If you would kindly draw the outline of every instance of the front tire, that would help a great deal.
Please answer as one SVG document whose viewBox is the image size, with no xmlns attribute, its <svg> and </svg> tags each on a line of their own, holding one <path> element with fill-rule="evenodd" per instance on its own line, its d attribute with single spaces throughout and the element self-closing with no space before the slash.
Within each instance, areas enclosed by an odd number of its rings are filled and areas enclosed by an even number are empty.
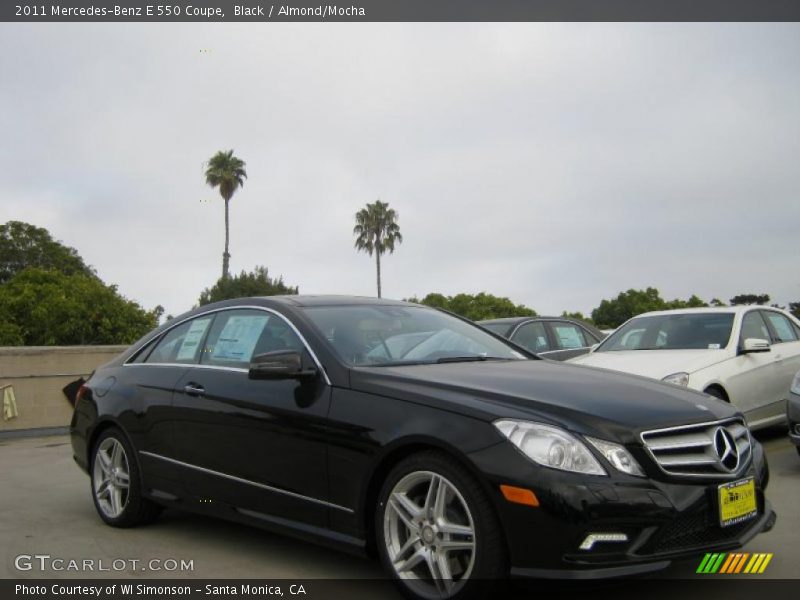
<svg viewBox="0 0 800 600">
<path fill-rule="evenodd" d="M 507 577 L 507 566 L 505 544 L 496 514 L 483 488 L 463 466 L 445 454 L 431 451 L 413 455 L 403 460 L 391 471 L 383 485 L 377 506 L 375 527 L 378 550 L 384 567 L 392 576 L 403 594 L 412 599 L 469 598 L 479 596 L 486 581 Z"/>
<path fill-rule="evenodd" d="M 95 444 L 92 455 L 90 480 L 93 500 L 98 513 L 104 522 L 115 527 L 131 527 L 149 522 L 158 517 L 161 507 L 142 496 L 140 473 L 133 449 L 125 436 L 119 429 L 111 428 L 102 432 Z"/>
</svg>

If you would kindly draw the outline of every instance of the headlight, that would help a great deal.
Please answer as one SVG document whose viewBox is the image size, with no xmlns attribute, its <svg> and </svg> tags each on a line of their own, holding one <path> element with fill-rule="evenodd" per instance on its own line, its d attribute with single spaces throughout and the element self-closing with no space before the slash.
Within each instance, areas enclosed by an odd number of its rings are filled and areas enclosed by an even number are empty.
<svg viewBox="0 0 800 600">
<path fill-rule="evenodd" d="M 596 475 L 606 475 L 605 471 L 585 445 L 572 435 L 557 427 L 527 421 L 509 420 L 499 420 L 494 423 L 498 430 L 504 435 L 531 460 L 542 466 L 573 472 Z"/>
<path fill-rule="evenodd" d="M 688 386 L 689 378 L 689 374 L 685 372 L 677 372 L 664 377 L 661 381 L 685 387 Z"/>
<path fill-rule="evenodd" d="M 800 395 L 800 372 L 798 372 L 795 376 L 792 383 L 791 387 L 791 391 L 792 393 Z"/>
<path fill-rule="evenodd" d="M 622 445 L 586 436 L 586 439 L 619 471 L 635 476 L 644 477 L 644 473 L 639 465 L 630 453 Z"/>
</svg>

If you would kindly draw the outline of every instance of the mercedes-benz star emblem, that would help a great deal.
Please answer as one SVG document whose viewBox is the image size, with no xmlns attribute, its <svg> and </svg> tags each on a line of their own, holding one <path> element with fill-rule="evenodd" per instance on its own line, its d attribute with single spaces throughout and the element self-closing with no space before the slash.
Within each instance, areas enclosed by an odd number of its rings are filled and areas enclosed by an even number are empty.
<svg viewBox="0 0 800 600">
<path fill-rule="evenodd" d="M 732 435 L 723 427 L 717 427 L 713 435 L 714 448 L 719 460 L 720 465 L 729 472 L 733 472 L 738 468 L 740 459 L 738 448 Z"/>
</svg>

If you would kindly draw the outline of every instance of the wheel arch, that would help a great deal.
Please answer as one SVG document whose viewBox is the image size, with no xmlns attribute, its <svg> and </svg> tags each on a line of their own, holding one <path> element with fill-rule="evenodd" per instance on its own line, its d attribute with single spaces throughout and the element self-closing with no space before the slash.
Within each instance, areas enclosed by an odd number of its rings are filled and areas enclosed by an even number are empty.
<svg viewBox="0 0 800 600">
<path fill-rule="evenodd" d="M 708 390 L 713 390 L 717 391 L 723 396 L 720 398 L 726 402 L 731 403 L 730 397 L 726 389 L 721 383 L 717 382 L 712 382 L 704 386 L 703 391 L 704 393 L 708 393 Z"/>
<path fill-rule="evenodd" d="M 129 435 L 119 423 L 110 418 L 105 418 L 97 423 L 87 438 L 87 465 L 91 476 L 92 469 L 92 457 L 95 446 L 100 436 L 106 431 L 110 429 L 118 429 L 122 434 L 130 446 L 133 450 L 133 455 L 130 459 L 135 460 L 139 472 L 140 480 L 143 476 L 136 449 Z"/>
<path fill-rule="evenodd" d="M 382 485 L 393 468 L 407 457 L 421 452 L 430 451 L 438 452 L 453 459 L 467 470 L 476 480 L 491 499 L 491 487 L 486 479 L 464 453 L 439 439 L 424 437 L 414 437 L 397 441 L 381 455 L 370 474 L 362 495 L 360 517 L 364 528 L 367 554 L 371 556 L 377 555 L 374 513 Z"/>
</svg>

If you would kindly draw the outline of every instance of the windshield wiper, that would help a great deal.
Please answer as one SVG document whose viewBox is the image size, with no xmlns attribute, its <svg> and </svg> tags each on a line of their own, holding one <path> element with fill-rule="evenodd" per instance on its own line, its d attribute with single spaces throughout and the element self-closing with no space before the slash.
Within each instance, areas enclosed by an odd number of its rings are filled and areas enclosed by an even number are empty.
<svg viewBox="0 0 800 600">
<path fill-rule="evenodd" d="M 467 356 L 442 357 L 434 361 L 438 364 L 445 363 L 470 362 L 480 362 L 490 360 L 507 360 L 500 357 L 492 357 L 484 355 L 471 355 Z"/>
</svg>

